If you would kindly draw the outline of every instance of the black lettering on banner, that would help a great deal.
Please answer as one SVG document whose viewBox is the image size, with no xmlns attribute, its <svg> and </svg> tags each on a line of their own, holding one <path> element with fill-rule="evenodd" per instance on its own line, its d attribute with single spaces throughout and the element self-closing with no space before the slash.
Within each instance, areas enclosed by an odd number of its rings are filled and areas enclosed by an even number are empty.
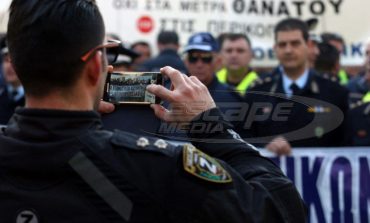
<svg viewBox="0 0 370 223">
<path fill-rule="evenodd" d="M 160 30 L 171 30 L 175 31 L 179 33 L 190 33 L 194 32 L 194 26 L 195 20 L 193 19 L 185 19 L 167 18 L 161 18 L 160 21 Z"/>
<path fill-rule="evenodd" d="M 245 4 L 244 0 L 234 0 L 233 5 L 234 12 L 239 13 L 239 14 L 243 12 L 245 8 Z"/>
<path fill-rule="evenodd" d="M 340 12 L 339 8 L 342 3 L 342 0 L 336 0 L 338 1 L 330 0 L 329 1 L 329 3 L 333 5 L 334 9 L 334 12 L 337 14 L 341 13 Z"/>
<path fill-rule="evenodd" d="M 312 1 L 310 5 L 310 10 L 312 14 L 317 15 L 323 15 L 325 11 L 325 6 L 323 2 L 321 1 Z"/>
<path fill-rule="evenodd" d="M 171 6 L 169 1 L 167 0 L 146 0 L 145 7 L 146 10 L 171 10 Z"/>
<path fill-rule="evenodd" d="M 198 3 L 196 2 L 185 1 L 181 1 L 180 3 L 180 7 L 181 11 L 197 11 Z"/>
<path fill-rule="evenodd" d="M 137 0 L 114 0 L 113 3 L 113 7 L 117 9 L 137 9 L 138 5 L 138 4 Z"/>
<path fill-rule="evenodd" d="M 255 0 L 252 0 L 249 6 L 248 13 L 248 14 L 252 14 L 253 13 L 258 14 L 258 10 L 257 5 Z"/>
<path fill-rule="evenodd" d="M 273 9 L 274 1 L 266 2 L 267 1 L 262 1 L 262 14 L 265 15 L 266 13 L 266 11 L 269 15 L 273 15 Z"/>
<path fill-rule="evenodd" d="M 302 16 L 303 12 L 302 14 L 302 5 L 305 3 L 302 1 L 292 1 L 292 4 L 296 6 L 297 10 L 297 14 L 298 16 Z"/>
<path fill-rule="evenodd" d="M 225 2 L 215 1 L 207 1 L 189 0 L 191 1 L 185 0 L 181 0 L 179 5 L 179 9 L 182 11 L 189 12 L 199 12 L 197 13 L 212 12 L 223 13 L 226 11 Z"/>
<path fill-rule="evenodd" d="M 283 1 L 282 1 L 279 6 L 278 13 L 277 13 L 279 16 L 282 15 L 290 16 L 290 14 L 287 7 L 286 3 Z"/>
</svg>

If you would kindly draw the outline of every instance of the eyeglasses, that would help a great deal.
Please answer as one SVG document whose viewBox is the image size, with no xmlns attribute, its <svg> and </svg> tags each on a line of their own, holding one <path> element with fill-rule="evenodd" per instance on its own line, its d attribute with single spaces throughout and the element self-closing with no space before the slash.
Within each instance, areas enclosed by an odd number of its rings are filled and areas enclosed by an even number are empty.
<svg viewBox="0 0 370 223">
<path fill-rule="evenodd" d="M 199 60 L 201 60 L 203 63 L 208 64 L 212 62 L 213 60 L 213 55 L 210 53 L 201 53 L 197 54 L 195 53 L 192 53 L 188 54 L 188 61 L 191 63 L 195 63 Z"/>
<path fill-rule="evenodd" d="M 119 46 L 121 43 L 120 41 L 116 40 L 108 40 L 108 43 L 97 46 L 94 48 L 90 50 L 81 57 L 80 59 L 84 62 L 88 61 L 94 54 L 95 52 L 99 50 L 106 49 L 108 64 L 112 64 L 117 60 L 119 53 Z"/>
</svg>

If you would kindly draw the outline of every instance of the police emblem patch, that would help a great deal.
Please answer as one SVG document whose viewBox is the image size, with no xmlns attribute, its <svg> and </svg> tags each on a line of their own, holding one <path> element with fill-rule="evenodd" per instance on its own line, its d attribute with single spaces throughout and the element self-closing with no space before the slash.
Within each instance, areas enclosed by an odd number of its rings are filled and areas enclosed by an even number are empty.
<svg viewBox="0 0 370 223">
<path fill-rule="evenodd" d="M 218 161 L 199 150 L 189 144 L 185 144 L 183 150 L 183 163 L 185 171 L 197 177 L 207 181 L 218 183 L 229 183 L 233 181 L 229 173 L 222 167 Z"/>
<path fill-rule="evenodd" d="M 24 210 L 20 211 L 16 218 L 16 223 L 38 223 L 39 221 L 37 216 L 35 212 L 36 211 L 30 210 Z"/>
</svg>

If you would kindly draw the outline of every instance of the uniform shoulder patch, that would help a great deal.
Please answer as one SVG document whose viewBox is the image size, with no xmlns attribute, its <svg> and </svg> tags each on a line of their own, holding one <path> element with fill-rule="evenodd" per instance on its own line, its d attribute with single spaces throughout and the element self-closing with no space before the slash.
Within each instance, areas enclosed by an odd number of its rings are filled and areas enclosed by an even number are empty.
<svg viewBox="0 0 370 223">
<path fill-rule="evenodd" d="M 185 144 L 183 148 L 183 162 L 184 170 L 189 173 L 195 176 L 204 180 L 216 183 L 229 183 L 233 181 L 230 175 L 221 165 L 217 160 L 211 157 L 189 144 Z"/>
</svg>

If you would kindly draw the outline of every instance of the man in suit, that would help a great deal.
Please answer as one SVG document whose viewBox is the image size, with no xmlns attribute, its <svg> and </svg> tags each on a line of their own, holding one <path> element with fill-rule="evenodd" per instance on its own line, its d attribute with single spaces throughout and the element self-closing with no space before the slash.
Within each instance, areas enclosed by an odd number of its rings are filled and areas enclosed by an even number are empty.
<svg viewBox="0 0 370 223">
<path fill-rule="evenodd" d="M 244 125 L 245 130 L 244 135 L 252 137 L 249 141 L 264 145 L 272 151 L 278 154 L 289 154 L 291 150 L 291 146 L 296 147 L 341 146 L 345 144 L 345 128 L 348 97 L 348 91 L 332 80 L 317 75 L 314 71 L 309 69 L 308 56 L 308 50 L 309 46 L 307 25 L 302 20 L 291 18 L 280 21 L 275 28 L 275 53 L 280 63 L 279 67 L 275 69 L 271 75 L 263 79 L 255 82 L 255 86 L 251 88 L 252 92 L 247 94 L 246 99 L 249 106 L 251 108 L 250 113 Z"/>
<path fill-rule="evenodd" d="M 0 44 L 2 59 L 2 69 L 4 77 L 5 82 L 0 88 L 0 124 L 5 125 L 7 123 L 14 112 L 16 107 L 20 106 L 24 106 L 25 100 L 24 95 L 24 91 L 20 81 L 17 75 L 12 66 L 8 52 L 8 48 L 6 43 L 5 36 L 1 41 L 1 46 Z"/>
</svg>

